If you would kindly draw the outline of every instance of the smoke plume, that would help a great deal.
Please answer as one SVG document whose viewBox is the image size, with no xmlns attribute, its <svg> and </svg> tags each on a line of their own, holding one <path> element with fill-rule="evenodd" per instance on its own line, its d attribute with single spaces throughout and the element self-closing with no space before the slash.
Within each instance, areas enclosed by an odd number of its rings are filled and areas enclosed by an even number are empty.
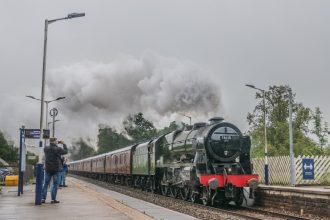
<svg viewBox="0 0 330 220">
<path fill-rule="evenodd" d="M 156 123 L 156 126 L 168 125 L 170 121 L 183 117 L 176 113 L 181 113 L 192 116 L 194 119 L 207 117 L 219 113 L 221 100 L 219 86 L 210 78 L 210 74 L 194 64 L 190 62 L 182 62 L 173 58 L 165 58 L 150 52 L 146 52 L 140 57 L 122 56 L 112 61 L 107 63 L 87 61 L 61 67 L 51 71 L 47 83 L 48 89 L 52 97 L 66 96 L 65 102 L 58 102 L 64 123 L 69 130 L 79 130 L 82 135 L 91 135 L 91 129 L 95 129 L 92 133 L 97 132 L 97 124 L 103 123 L 118 127 L 126 115 L 141 112 L 150 120 Z"/>
</svg>

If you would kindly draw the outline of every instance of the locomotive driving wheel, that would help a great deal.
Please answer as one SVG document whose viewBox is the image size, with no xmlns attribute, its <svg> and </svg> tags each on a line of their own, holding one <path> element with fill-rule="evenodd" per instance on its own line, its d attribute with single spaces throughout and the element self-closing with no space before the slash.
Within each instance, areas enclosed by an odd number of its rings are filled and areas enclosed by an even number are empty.
<svg viewBox="0 0 330 220">
<path fill-rule="evenodd" d="M 191 194 L 190 199 L 191 197 L 191 202 L 194 203 L 199 203 L 200 199 L 200 194 L 198 192 L 194 192 L 194 190 Z"/>
<path fill-rule="evenodd" d="M 168 186 L 164 185 L 161 185 L 161 191 L 162 195 L 167 196 L 169 191 L 169 190 Z"/>
<path fill-rule="evenodd" d="M 171 187 L 170 188 L 170 196 L 174 198 L 178 198 L 180 189 L 177 187 L 173 186 Z"/>
<path fill-rule="evenodd" d="M 167 196 L 169 193 L 169 186 L 166 180 L 166 174 L 164 173 L 163 177 L 160 183 L 161 194 L 165 196 Z"/>
<path fill-rule="evenodd" d="M 201 200 L 204 206 L 206 206 L 210 205 L 211 200 L 210 189 L 209 191 L 208 187 L 203 187 L 202 191 Z"/>
<path fill-rule="evenodd" d="M 181 198 L 184 200 L 188 200 L 190 198 L 191 192 L 191 188 L 189 186 L 185 185 L 184 187 L 180 189 Z"/>
<path fill-rule="evenodd" d="M 237 191 L 235 199 L 235 205 L 239 207 L 243 204 L 244 197 L 243 190 L 244 189 L 241 189 Z"/>
</svg>

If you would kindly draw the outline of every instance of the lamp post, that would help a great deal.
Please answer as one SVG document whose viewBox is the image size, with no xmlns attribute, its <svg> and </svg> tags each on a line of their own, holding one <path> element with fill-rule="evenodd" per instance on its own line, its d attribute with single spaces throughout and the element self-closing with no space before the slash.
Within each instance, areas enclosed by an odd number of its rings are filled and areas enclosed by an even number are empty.
<svg viewBox="0 0 330 220">
<path fill-rule="evenodd" d="M 292 119 L 292 92 L 291 88 L 288 89 L 289 97 L 289 133 L 290 151 L 290 180 L 291 186 L 295 186 L 296 184 L 295 171 L 295 167 L 293 145 L 293 136 Z"/>
<path fill-rule="evenodd" d="M 190 126 L 191 124 L 191 118 L 193 117 L 189 116 L 188 116 L 182 113 L 177 113 L 179 114 L 188 118 L 189 118 L 190 122 Z"/>
<path fill-rule="evenodd" d="M 53 124 L 53 128 L 52 137 L 55 137 L 55 123 L 61 120 L 57 120 L 57 119 L 51 122 L 48 122 L 47 126 L 49 127 L 50 124 Z"/>
<path fill-rule="evenodd" d="M 264 117 L 264 132 L 265 150 L 264 149 L 265 159 L 264 170 L 265 178 L 265 185 L 268 185 L 269 183 L 268 163 L 268 156 L 267 137 L 266 120 L 266 112 L 265 95 L 265 90 L 258 88 L 253 85 L 249 84 L 244 85 L 246 86 L 260 91 L 263 93 L 263 101 L 264 111 L 263 109 Z"/>
<path fill-rule="evenodd" d="M 85 16 L 85 13 L 71 13 L 65 17 L 51 20 L 45 19 L 44 40 L 43 62 L 42 77 L 41 99 L 40 121 L 40 132 L 39 145 L 40 149 L 39 154 L 39 158 L 37 166 L 36 188 L 35 205 L 41 205 L 41 200 L 42 200 L 41 196 L 42 192 L 43 176 L 43 166 L 42 162 L 43 152 L 42 146 L 43 130 L 43 124 L 44 102 L 45 79 L 46 73 L 46 63 L 47 45 L 47 41 L 48 25 L 57 21 L 62 20 L 70 19 Z"/>
<path fill-rule="evenodd" d="M 46 124 L 46 129 L 49 129 L 48 116 L 48 104 L 55 101 L 61 100 L 67 98 L 65 97 L 58 97 L 58 98 L 51 100 L 45 100 L 44 102 L 46 105 L 46 121 L 45 126 Z M 31 95 L 27 96 L 26 97 L 36 100 L 41 101 L 41 99 L 36 98 L 33 96 L 29 96 Z"/>
</svg>

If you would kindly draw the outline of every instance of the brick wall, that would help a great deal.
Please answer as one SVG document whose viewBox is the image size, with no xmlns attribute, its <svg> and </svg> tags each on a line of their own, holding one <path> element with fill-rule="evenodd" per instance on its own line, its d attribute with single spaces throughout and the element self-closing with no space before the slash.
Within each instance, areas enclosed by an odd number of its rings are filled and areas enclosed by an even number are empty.
<svg viewBox="0 0 330 220">
<path fill-rule="evenodd" d="M 279 187 L 265 186 L 259 188 L 256 192 L 256 205 L 271 208 L 275 208 L 278 210 L 292 211 L 298 214 L 302 212 L 306 215 L 311 214 L 330 218 L 330 190 L 318 190 L 304 189 L 285 187 Z"/>
</svg>

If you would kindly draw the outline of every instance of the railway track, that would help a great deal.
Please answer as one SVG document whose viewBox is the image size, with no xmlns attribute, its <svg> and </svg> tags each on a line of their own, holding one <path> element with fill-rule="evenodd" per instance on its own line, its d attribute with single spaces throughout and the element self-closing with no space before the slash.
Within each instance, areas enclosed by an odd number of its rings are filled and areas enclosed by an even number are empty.
<svg viewBox="0 0 330 220">
<path fill-rule="evenodd" d="M 163 195 L 149 193 L 145 191 L 131 187 L 114 184 L 109 184 L 109 183 L 74 175 L 71 176 L 85 181 L 120 193 L 143 200 L 149 202 L 183 213 L 193 216 L 200 219 L 205 219 L 212 220 L 219 219 L 238 220 L 242 219 L 259 220 L 269 219 L 270 220 L 284 219 L 291 220 L 305 220 L 316 219 L 314 218 L 310 218 L 283 213 L 275 212 L 258 208 L 248 207 L 242 207 L 238 208 L 231 206 L 226 207 L 222 208 L 216 207 L 205 206 L 201 204 L 193 203 L 179 199 L 175 199 L 171 197 L 161 196 Z"/>
<path fill-rule="evenodd" d="M 301 216 L 290 215 L 288 214 L 275 212 L 258 208 L 250 207 L 242 207 L 243 210 L 248 210 L 250 212 L 255 212 L 269 216 L 274 216 L 279 217 L 284 219 L 295 220 L 309 220 L 312 218 L 309 218 Z"/>
<path fill-rule="evenodd" d="M 232 215 L 238 216 L 247 219 L 260 219 L 264 220 L 266 216 L 268 220 L 273 218 L 276 219 L 299 220 L 311 220 L 311 218 L 309 218 L 298 216 L 281 213 L 265 210 L 258 208 L 245 207 L 235 208 L 229 206 L 225 208 L 204 206 L 205 205 L 198 204 L 194 204 L 197 206 L 209 209 L 215 211 L 223 212 Z"/>
</svg>

